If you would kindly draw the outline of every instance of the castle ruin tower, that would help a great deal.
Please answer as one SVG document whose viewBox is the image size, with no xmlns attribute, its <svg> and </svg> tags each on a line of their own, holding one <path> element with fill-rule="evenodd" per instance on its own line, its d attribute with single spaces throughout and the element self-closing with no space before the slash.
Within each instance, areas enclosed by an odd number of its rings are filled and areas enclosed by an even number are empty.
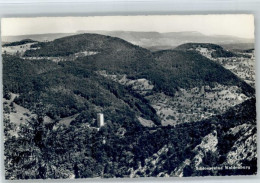
<svg viewBox="0 0 260 183">
<path fill-rule="evenodd" d="M 97 123 L 99 129 L 101 127 L 104 126 L 104 114 L 102 113 L 98 113 L 97 116 Z"/>
<path fill-rule="evenodd" d="M 200 92 L 201 95 L 205 95 L 205 86 L 202 86 Z"/>
</svg>

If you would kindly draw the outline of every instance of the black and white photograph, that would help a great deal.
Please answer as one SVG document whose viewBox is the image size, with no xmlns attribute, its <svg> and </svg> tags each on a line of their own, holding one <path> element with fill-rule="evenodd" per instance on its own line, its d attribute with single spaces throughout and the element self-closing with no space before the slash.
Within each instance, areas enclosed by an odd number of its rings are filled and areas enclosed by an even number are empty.
<svg viewBox="0 0 260 183">
<path fill-rule="evenodd" d="M 255 78 L 255 37 L 254 14 L 209 14 L 207 15 L 155 15 L 60 17 L 33 17 L 1 18 L 2 73 L 4 153 L 4 174 L 6 180 L 39 179 L 133 178 L 148 177 L 192 177 L 257 175 L 257 132 Z"/>
</svg>

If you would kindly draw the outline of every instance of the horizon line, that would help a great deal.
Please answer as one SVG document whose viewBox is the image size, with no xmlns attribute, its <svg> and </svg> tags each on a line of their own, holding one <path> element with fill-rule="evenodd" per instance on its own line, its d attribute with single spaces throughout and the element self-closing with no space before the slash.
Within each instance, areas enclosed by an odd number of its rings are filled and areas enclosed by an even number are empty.
<svg viewBox="0 0 260 183">
<path fill-rule="evenodd" d="M 146 33 L 150 32 L 162 34 L 173 33 L 180 33 L 189 32 L 200 33 L 201 35 L 208 36 L 228 36 L 243 39 L 255 40 L 255 35 L 253 38 L 241 37 L 233 35 L 223 34 L 204 34 L 198 31 L 176 31 L 168 32 L 150 31 L 140 31 L 126 30 L 78 30 L 75 32 L 50 32 L 42 33 L 26 34 L 8 35 L 1 35 L 1 37 L 7 37 L 24 36 L 36 35 L 53 34 L 81 34 L 88 33 L 88 32 L 89 31 L 89 33 L 101 32 L 103 31 L 106 32 L 139 32 Z M 78 32 L 80 31 L 87 31 L 85 32 Z"/>
</svg>

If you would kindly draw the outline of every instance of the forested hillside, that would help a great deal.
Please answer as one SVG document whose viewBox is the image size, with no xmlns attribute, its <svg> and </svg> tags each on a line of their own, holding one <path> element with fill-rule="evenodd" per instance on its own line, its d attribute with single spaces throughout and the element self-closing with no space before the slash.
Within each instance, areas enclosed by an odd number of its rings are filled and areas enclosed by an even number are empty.
<svg viewBox="0 0 260 183">
<path fill-rule="evenodd" d="M 175 171 L 180 168 L 184 176 L 219 175 L 248 175 L 256 173 L 256 148 L 255 144 L 250 144 L 255 150 L 251 152 L 239 162 L 241 166 L 250 166 L 251 170 L 196 171 L 194 162 L 183 167 L 183 162 L 188 159 L 192 162 L 199 152 L 196 148 L 201 142 L 205 136 L 215 131 L 215 135 L 218 141 L 217 147 L 217 151 L 206 150 L 203 155 L 201 166 L 205 167 L 220 166 L 238 166 L 235 164 L 228 164 L 227 159 L 228 152 L 233 149 L 236 142 L 243 135 L 238 133 L 233 135 L 229 134 L 230 129 L 240 125 L 247 124 L 255 126 L 255 100 L 250 100 L 220 116 L 217 116 L 204 121 L 184 124 L 173 127 L 146 128 L 136 125 L 131 125 L 126 128 L 116 123 L 109 123 L 99 131 L 84 124 L 80 123 L 68 126 L 61 126 L 56 129 L 50 129 L 39 119 L 32 119 L 27 123 L 22 125 L 21 131 L 18 137 L 8 138 L 5 143 L 6 151 L 5 150 L 6 162 L 6 179 L 62 178 L 121 177 L 166 176 L 179 176 Z M 151 163 L 150 160 L 159 156 L 159 158 L 156 164 Z M 159 150 L 167 148 L 167 151 L 162 151 L 156 156 Z M 256 129 L 249 135 L 253 136 Z M 253 157 L 247 161 L 247 156 Z M 246 142 L 240 142 L 241 145 Z"/>
<path fill-rule="evenodd" d="M 107 117 L 112 116 L 115 118 L 118 116 L 129 116 L 129 113 L 136 117 L 141 116 L 147 119 L 155 120 L 156 125 L 160 123 L 153 109 L 149 105 L 146 100 L 137 94 L 132 92 L 127 88 L 120 85 L 112 81 L 105 79 L 97 74 L 93 70 L 87 69 L 83 69 L 79 64 L 78 66 L 73 63 L 56 64 L 50 61 L 45 60 L 39 61 L 22 60 L 16 57 L 10 56 L 4 56 L 4 89 L 5 97 L 10 92 L 19 94 L 19 97 L 14 99 L 14 102 L 33 111 L 36 110 L 35 106 L 40 103 L 46 107 L 44 109 L 46 114 L 53 119 L 67 117 L 87 110 L 94 117 L 97 112 L 104 112 Z M 14 68 L 19 68 L 16 70 L 12 69 Z M 43 66 L 39 64 L 44 63 Z"/>
<path fill-rule="evenodd" d="M 230 51 L 228 51 L 224 49 L 220 46 L 215 44 L 203 43 L 186 43 L 181 45 L 176 48 L 178 50 L 190 50 L 188 49 L 192 50 L 197 48 L 200 47 L 216 50 L 212 53 L 212 57 L 232 57 L 237 56 L 236 54 Z"/>
<path fill-rule="evenodd" d="M 35 57 L 48 56 L 63 56 L 85 51 L 94 51 L 98 53 L 92 56 L 80 57 L 77 61 L 83 65 L 94 70 L 105 70 L 111 73 L 127 74 L 131 78 L 139 78 L 143 77 L 155 83 L 156 89 L 163 90 L 169 94 L 173 95 L 176 88 L 183 85 L 186 88 L 190 88 L 194 86 L 200 86 L 203 84 L 208 84 L 211 82 L 217 82 L 229 85 L 237 83 L 239 85 L 244 85 L 242 81 L 237 80 L 237 78 L 220 66 L 199 55 L 194 52 L 162 51 L 156 52 L 153 54 L 149 51 L 140 47 L 131 44 L 118 38 L 94 34 L 83 34 L 81 35 L 71 36 L 55 40 L 52 42 L 40 43 L 40 49 L 34 50 L 28 50 L 25 52 L 25 56 Z M 185 80 L 182 80 L 183 75 L 177 76 L 180 72 L 184 73 L 189 71 Z M 219 46 L 211 44 L 206 44 L 212 47 L 225 51 Z M 164 75 L 168 72 L 168 76 L 175 75 L 175 78 L 169 78 Z M 172 62 L 177 62 L 168 66 L 168 62 Z M 179 49 L 184 49 L 182 45 Z M 215 72 L 210 73 L 211 69 Z M 194 69 L 187 68 L 185 67 L 191 67 Z M 188 77 L 189 81 L 186 83 Z M 231 51 L 230 54 L 234 54 Z M 160 57 L 164 57 L 161 60 Z M 175 79 L 180 81 L 175 81 Z"/>
<path fill-rule="evenodd" d="M 232 85 L 236 85 L 242 88 L 242 91 L 246 94 L 250 95 L 250 94 L 254 93 L 254 89 L 253 89 L 247 84 L 243 81 L 238 78 L 231 72 L 227 70 L 220 65 L 193 51 L 166 50 L 164 51 L 158 51 L 153 54 L 158 64 L 158 68 L 156 69 L 162 77 L 155 77 L 155 79 L 163 78 L 167 81 L 165 83 L 170 85 L 165 87 L 169 89 L 174 85 L 177 87 L 186 88 L 190 88 L 197 87 L 205 85 L 211 85 L 215 83 L 219 83 L 225 85 L 231 86 Z"/>
</svg>

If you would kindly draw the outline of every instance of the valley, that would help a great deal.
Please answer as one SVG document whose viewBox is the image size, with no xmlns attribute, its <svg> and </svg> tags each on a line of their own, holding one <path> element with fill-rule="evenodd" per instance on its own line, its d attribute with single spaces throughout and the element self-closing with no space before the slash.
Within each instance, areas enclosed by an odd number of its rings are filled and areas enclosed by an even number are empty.
<svg viewBox="0 0 260 183">
<path fill-rule="evenodd" d="M 193 88 L 189 90 L 181 89 L 176 93 L 174 98 L 165 95 L 160 93 L 147 97 L 151 102 L 152 106 L 157 110 L 157 114 L 161 117 L 162 121 L 162 125 L 166 126 L 169 125 L 174 125 L 183 123 L 203 120 L 209 118 L 214 115 L 222 114 L 232 107 L 241 103 L 250 98 L 240 93 L 238 88 L 235 86 L 227 87 L 218 85 L 211 89 L 209 86 L 202 86 L 202 88 Z M 205 92 L 200 90 L 207 90 Z"/>
<path fill-rule="evenodd" d="M 100 71 L 99 74 L 103 76 L 119 83 L 126 86 L 131 87 L 132 90 L 144 96 L 148 100 L 152 107 L 156 110 L 157 114 L 161 118 L 161 122 L 163 126 L 172 125 L 188 122 L 198 121 L 209 118 L 213 115 L 221 114 L 223 113 L 232 107 L 241 103 L 250 98 L 242 93 L 240 89 L 236 86 L 226 86 L 215 83 L 214 87 L 208 86 L 197 87 L 189 89 L 185 89 L 179 88 L 174 95 L 174 97 L 168 96 L 163 93 L 155 93 L 151 90 L 155 87 L 150 83 L 152 82 L 145 79 L 140 79 L 134 80 L 128 79 L 126 75 L 110 75 L 105 72 L 107 71 Z"/>
</svg>

